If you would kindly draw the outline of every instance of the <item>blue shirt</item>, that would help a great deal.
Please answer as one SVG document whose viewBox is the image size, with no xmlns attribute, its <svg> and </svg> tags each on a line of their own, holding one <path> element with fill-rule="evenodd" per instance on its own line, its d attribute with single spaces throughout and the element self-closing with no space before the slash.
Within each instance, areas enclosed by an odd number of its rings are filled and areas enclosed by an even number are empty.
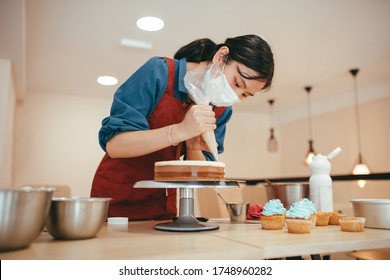
<svg viewBox="0 0 390 280">
<path fill-rule="evenodd" d="M 153 57 L 142 66 L 119 87 L 115 93 L 109 117 L 103 119 L 101 128 L 99 132 L 99 143 L 103 150 L 106 151 L 106 144 L 111 138 L 120 133 L 127 131 L 131 131 L 146 130 L 150 129 L 147 119 L 153 111 L 166 90 L 168 82 L 168 66 L 166 60 L 162 57 Z M 179 60 L 175 60 L 175 73 L 174 96 L 184 102 L 188 96 L 188 92 L 183 81 L 186 70 L 186 58 Z M 215 133 L 218 146 L 218 152 L 221 153 L 225 150 L 223 145 L 226 129 L 226 125 L 232 114 L 232 108 L 228 106 L 217 120 Z M 210 153 L 205 153 L 206 159 L 212 159 Z"/>
</svg>

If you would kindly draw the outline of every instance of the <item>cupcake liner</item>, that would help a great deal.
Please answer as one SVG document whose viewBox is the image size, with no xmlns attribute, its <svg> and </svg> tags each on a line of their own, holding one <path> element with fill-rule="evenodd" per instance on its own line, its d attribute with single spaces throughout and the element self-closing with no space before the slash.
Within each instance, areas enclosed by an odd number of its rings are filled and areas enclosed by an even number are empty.
<svg viewBox="0 0 390 280">
<path fill-rule="evenodd" d="M 329 221 L 329 225 L 337 225 L 341 224 L 339 223 L 339 219 L 342 218 L 346 217 L 346 214 L 338 213 L 339 212 L 334 212 L 330 217 Z"/>
<path fill-rule="evenodd" d="M 344 217 L 346 218 L 341 218 L 339 219 L 340 227 L 342 231 L 351 232 L 362 232 L 364 231 L 365 219 L 364 217 Z"/>
<path fill-rule="evenodd" d="M 287 225 L 288 233 L 299 234 L 307 234 L 311 232 L 312 222 L 310 219 L 295 219 L 289 218 L 285 220 Z"/>
<path fill-rule="evenodd" d="M 329 223 L 330 216 L 331 216 L 333 212 L 327 212 L 317 211 L 317 215 L 316 226 L 327 226 Z"/>
<path fill-rule="evenodd" d="M 261 226 L 262 224 L 262 229 L 269 230 L 280 230 L 283 228 L 284 224 L 284 215 L 276 215 L 272 216 L 260 216 Z"/>
</svg>

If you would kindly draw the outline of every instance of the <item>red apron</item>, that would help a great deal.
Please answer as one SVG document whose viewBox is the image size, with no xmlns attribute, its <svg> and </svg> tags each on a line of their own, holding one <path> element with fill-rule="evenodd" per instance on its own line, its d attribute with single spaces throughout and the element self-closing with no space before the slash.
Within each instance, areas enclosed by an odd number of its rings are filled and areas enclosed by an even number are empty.
<svg viewBox="0 0 390 280">
<path fill-rule="evenodd" d="M 103 158 L 98 167 L 93 180 L 91 192 L 91 197 L 108 197 L 112 198 L 108 211 L 108 217 L 129 217 L 130 220 L 169 219 L 177 215 L 176 200 L 176 189 L 136 189 L 132 187 L 137 181 L 146 180 L 153 180 L 154 176 L 154 162 L 159 161 L 176 160 L 181 153 L 178 149 L 181 145 L 176 146 L 171 146 L 147 155 L 133 158 L 111 158 L 106 154 Z M 175 65 L 174 60 L 166 58 L 168 66 L 168 84 L 165 93 L 148 119 L 150 129 L 155 129 L 171 125 L 182 121 L 189 107 L 183 105 L 183 101 L 174 97 Z M 222 107 L 215 107 L 214 112 L 218 118 L 226 108 Z"/>
</svg>

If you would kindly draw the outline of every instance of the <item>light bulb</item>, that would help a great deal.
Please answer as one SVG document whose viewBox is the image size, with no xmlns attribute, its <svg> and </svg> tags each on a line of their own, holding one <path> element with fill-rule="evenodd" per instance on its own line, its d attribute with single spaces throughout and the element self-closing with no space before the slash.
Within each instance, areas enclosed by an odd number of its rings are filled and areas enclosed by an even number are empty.
<svg viewBox="0 0 390 280">
<path fill-rule="evenodd" d="M 352 173 L 355 175 L 359 175 L 370 174 L 370 171 L 366 164 L 362 163 L 361 160 L 361 156 L 359 159 L 359 163 L 355 165 L 355 166 Z M 364 188 L 367 182 L 366 180 L 358 180 L 357 183 L 360 188 Z"/>
<path fill-rule="evenodd" d="M 154 17 L 143 17 L 139 19 L 138 19 L 136 23 L 139 28 L 146 31 L 156 31 L 161 30 L 164 26 L 164 22 L 160 18 Z"/>
<path fill-rule="evenodd" d="M 312 158 L 316 155 L 312 152 L 309 152 L 306 157 L 305 160 L 305 164 L 308 165 L 309 165 L 312 160 Z"/>
<path fill-rule="evenodd" d="M 315 152 L 313 146 L 313 141 L 311 140 L 309 140 L 309 148 L 307 153 L 305 159 L 304 163 L 307 165 L 309 165 L 312 160 L 313 156 L 315 156 Z"/>
<path fill-rule="evenodd" d="M 101 76 L 97 78 L 97 82 L 102 85 L 108 85 L 106 86 L 115 85 L 118 83 L 118 79 L 114 77 L 110 76 Z"/>
<path fill-rule="evenodd" d="M 370 171 L 368 167 L 363 163 L 360 163 L 356 164 L 354 168 L 352 173 L 355 175 L 364 174 L 370 174 Z"/>
<path fill-rule="evenodd" d="M 359 187 L 363 189 L 365 186 L 367 182 L 366 180 L 358 180 L 357 183 Z"/>
</svg>

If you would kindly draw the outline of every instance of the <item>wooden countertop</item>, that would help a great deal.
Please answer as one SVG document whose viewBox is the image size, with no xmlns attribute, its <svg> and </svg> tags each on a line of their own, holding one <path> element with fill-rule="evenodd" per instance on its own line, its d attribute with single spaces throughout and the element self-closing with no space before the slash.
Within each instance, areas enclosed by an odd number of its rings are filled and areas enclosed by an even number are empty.
<svg viewBox="0 0 390 280">
<path fill-rule="evenodd" d="M 384 248 L 390 248 L 390 230 L 373 229 L 365 228 L 364 232 L 356 233 L 342 232 L 338 226 L 317 227 L 309 234 L 289 234 L 286 229 L 275 231 L 262 230 L 260 224 L 250 223 L 232 223 L 225 219 L 210 219 L 210 222 L 216 223 L 221 227 L 217 230 L 198 232 L 170 232 L 153 230 L 153 226 L 162 221 L 131 222 L 123 226 L 113 226 L 105 224 L 95 238 L 83 240 L 70 240 L 62 241 L 54 240 L 47 232 L 43 232 L 28 248 L 16 251 L 0 252 L 0 260 L 11 260 L 15 259 L 24 260 L 70 260 L 75 259 L 79 260 L 86 259 L 92 260 L 107 259 L 136 259 L 140 260 L 163 259 L 169 260 L 178 259 L 186 260 L 197 259 L 203 260 L 212 259 L 268 259 L 281 257 L 300 256 L 315 254 L 325 254 Z"/>
</svg>

